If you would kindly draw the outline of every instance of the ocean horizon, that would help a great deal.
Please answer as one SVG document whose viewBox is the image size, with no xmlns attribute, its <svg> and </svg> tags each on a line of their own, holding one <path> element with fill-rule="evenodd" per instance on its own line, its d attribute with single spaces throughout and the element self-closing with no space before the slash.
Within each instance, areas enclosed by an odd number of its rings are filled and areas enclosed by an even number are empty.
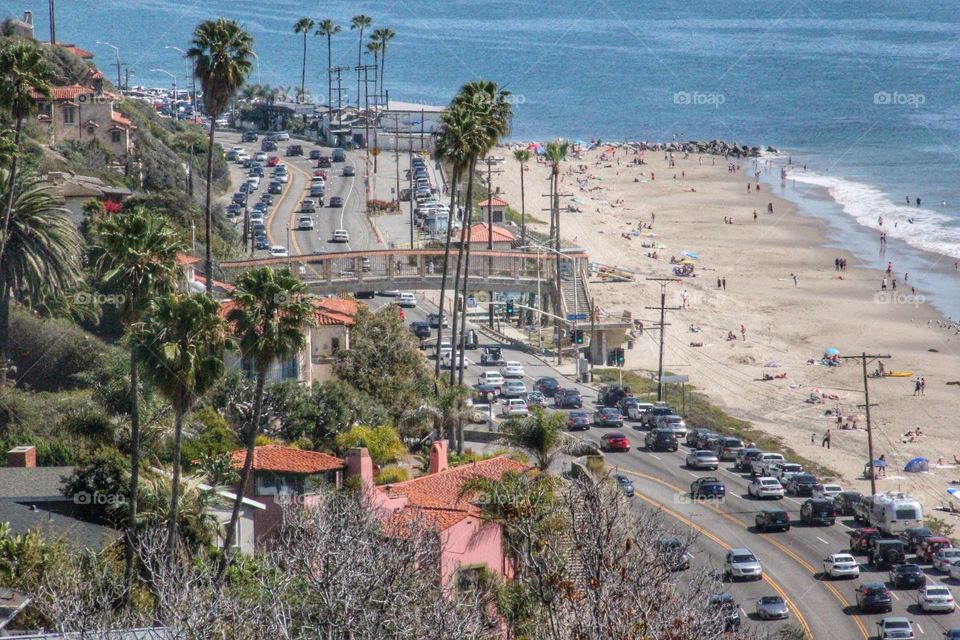
<svg viewBox="0 0 960 640">
<path fill-rule="evenodd" d="M 808 187 L 788 193 L 804 208 L 802 193 L 828 194 L 836 204 L 828 213 L 817 201 L 809 204 L 823 216 L 842 214 L 859 226 L 857 244 L 875 240 L 878 216 L 885 218 L 887 235 L 911 248 L 945 257 L 922 268 L 933 271 L 960 259 L 960 90 L 953 71 L 960 66 L 960 20 L 949 6 L 935 6 L 916 0 L 863 4 L 847 0 L 815 0 L 786 7 L 752 0 L 698 7 L 676 0 L 637 4 L 628 0 L 475 3 L 464 0 L 408 0 L 403 3 L 333 1 L 323 6 L 292 0 L 263 3 L 248 0 L 103 2 L 58 4 L 58 40 L 91 50 L 108 77 L 115 77 L 114 51 L 96 40 L 119 46 L 121 63 L 132 69 L 131 85 L 169 86 L 170 78 L 154 68 L 176 73 L 183 88 L 190 68 L 171 46 L 186 48 L 196 22 L 221 15 L 239 20 L 253 35 L 260 62 L 250 82 L 296 87 L 300 79 L 302 37 L 293 33 L 292 24 L 302 15 L 333 18 L 344 30 L 334 38 L 333 65 L 353 67 L 357 62 L 357 32 L 349 29 L 350 16 L 363 12 L 373 18 L 373 28 L 387 26 L 397 32 L 387 51 L 385 85 L 392 99 L 445 105 L 461 84 L 483 76 L 512 91 L 515 111 L 510 140 L 523 141 L 557 138 L 664 141 L 717 139 L 779 149 L 808 170 L 790 176 Z M 306 87 L 319 102 L 326 98 L 326 39 L 309 37 Z M 34 12 L 38 38 L 47 39 L 47 2 L 27 0 L 16 7 Z M 348 103 L 355 99 L 356 75 L 347 70 L 342 81 Z M 952 302 L 939 308 L 947 315 L 960 315 Z"/>
</svg>

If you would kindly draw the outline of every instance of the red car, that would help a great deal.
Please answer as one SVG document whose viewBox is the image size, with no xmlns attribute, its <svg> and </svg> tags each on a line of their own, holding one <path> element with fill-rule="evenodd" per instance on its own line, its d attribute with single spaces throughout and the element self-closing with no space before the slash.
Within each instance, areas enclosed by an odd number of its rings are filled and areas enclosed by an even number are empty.
<svg viewBox="0 0 960 640">
<path fill-rule="evenodd" d="M 278 165 L 280 161 L 280 160 L 279 156 L 269 156 L 267 162 L 267 166 L 269 167 L 273 167 Z"/>
<path fill-rule="evenodd" d="M 918 560 L 927 563 L 931 563 L 935 554 L 939 551 L 946 548 L 952 548 L 952 544 L 948 538 L 940 536 L 931 536 L 922 540 L 917 550 L 917 556 Z"/>
<path fill-rule="evenodd" d="M 868 527 L 859 528 L 850 532 L 849 548 L 851 553 L 865 553 L 871 548 L 873 540 L 880 537 L 880 533 L 876 528 Z"/>
<path fill-rule="evenodd" d="M 328 172 L 323 170 L 317 169 L 318 170 L 314 170 L 312 176 L 314 177 L 318 177 L 322 178 L 326 180 L 328 176 Z"/>
<path fill-rule="evenodd" d="M 602 448 L 609 451 L 629 451 L 631 446 L 629 439 L 622 433 L 618 432 L 609 432 L 611 433 L 604 434 L 601 439 L 602 443 Z"/>
</svg>

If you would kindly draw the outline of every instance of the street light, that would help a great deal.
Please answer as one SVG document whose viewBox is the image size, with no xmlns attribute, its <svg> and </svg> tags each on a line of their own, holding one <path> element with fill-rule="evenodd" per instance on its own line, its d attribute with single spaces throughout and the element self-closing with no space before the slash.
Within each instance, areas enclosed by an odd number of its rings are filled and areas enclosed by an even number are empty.
<svg viewBox="0 0 960 640">
<path fill-rule="evenodd" d="M 163 69 L 157 68 L 153 68 L 149 71 L 163 73 L 167 75 L 171 78 L 173 87 L 173 96 L 171 104 L 171 115 L 176 119 L 177 119 L 175 110 L 176 106 L 177 96 L 177 92 L 176 75 Z"/>
<path fill-rule="evenodd" d="M 97 40 L 96 43 L 110 47 L 114 49 L 116 57 L 117 77 L 117 84 L 118 90 L 122 91 L 123 89 L 121 78 L 119 47 L 104 41 Z"/>
<path fill-rule="evenodd" d="M 251 53 L 256 60 L 257 64 L 257 84 L 262 86 L 261 78 L 260 61 L 259 57 L 255 51 L 251 51 Z"/>
<path fill-rule="evenodd" d="M 191 58 L 189 61 L 191 84 L 191 104 L 193 112 L 192 114 L 195 120 L 198 113 L 196 90 L 196 78 L 194 62 Z M 165 49 L 171 49 L 176 51 L 183 55 L 185 59 L 187 56 L 187 52 L 180 48 L 169 44 Z"/>
</svg>

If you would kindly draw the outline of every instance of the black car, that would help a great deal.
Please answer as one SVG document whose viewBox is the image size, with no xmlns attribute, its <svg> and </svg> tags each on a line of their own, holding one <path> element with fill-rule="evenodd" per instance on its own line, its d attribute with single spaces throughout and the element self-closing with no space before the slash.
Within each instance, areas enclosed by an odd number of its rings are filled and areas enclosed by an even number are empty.
<svg viewBox="0 0 960 640">
<path fill-rule="evenodd" d="M 271 246 L 267 238 L 263 237 L 264 238 L 257 238 L 255 242 L 255 248 L 258 250 L 270 250 Z"/>
<path fill-rule="evenodd" d="M 285 155 L 289 157 L 294 156 L 303 156 L 303 149 L 301 145 L 297 144 L 292 145 L 288 146 Z"/>
<path fill-rule="evenodd" d="M 697 449 L 700 448 L 699 443 L 699 439 L 704 436 L 711 433 L 707 428 L 695 428 L 688 431 L 686 435 L 685 444 L 693 449 Z"/>
<path fill-rule="evenodd" d="M 269 206 L 274 203 L 274 199 L 273 195 L 267 192 L 263 192 L 260 197 L 260 201 L 264 203 Z"/>
<path fill-rule="evenodd" d="M 226 213 L 228 217 L 235 217 L 240 215 L 243 211 L 243 207 L 236 203 L 232 203 L 226 207 Z"/>
<path fill-rule="evenodd" d="M 278 148 L 275 141 L 268 140 L 264 140 L 261 144 L 261 151 L 266 152 L 276 152 Z"/>
<path fill-rule="evenodd" d="M 623 416 L 629 415 L 629 408 L 632 406 L 636 406 L 640 404 L 640 401 L 636 398 L 631 396 L 627 396 L 618 401 L 617 407 L 620 411 Z"/>
<path fill-rule="evenodd" d="M 601 388 L 598 395 L 598 399 L 601 404 L 607 407 L 616 407 L 620 400 L 627 396 L 632 395 L 630 387 L 626 385 L 611 385 L 602 387 Z"/>
<path fill-rule="evenodd" d="M 618 409 L 609 407 L 605 407 L 597 410 L 594 414 L 594 423 L 599 427 L 622 427 L 623 423 L 623 418 Z"/>
<path fill-rule="evenodd" d="M 808 473 L 799 473 L 790 477 L 786 484 L 785 488 L 786 492 L 798 496 L 812 496 L 814 489 L 820 484 L 816 477 Z"/>
<path fill-rule="evenodd" d="M 854 505 L 860 502 L 863 496 L 861 492 L 857 491 L 844 491 L 834 497 L 834 501 L 835 507 L 839 515 L 853 515 L 854 511 Z"/>
<path fill-rule="evenodd" d="M 356 299 L 372 299 L 376 297 L 376 291 L 358 291 L 353 294 Z"/>
<path fill-rule="evenodd" d="M 242 136 L 242 142 L 254 142 L 258 140 L 258 133 L 251 131 L 245 131 Z"/>
<path fill-rule="evenodd" d="M 737 469 L 744 472 L 751 471 L 753 461 L 765 452 L 763 450 L 755 448 L 747 448 L 741 452 L 741 453 L 738 457 L 736 465 Z"/>
<path fill-rule="evenodd" d="M 755 526 L 758 531 L 765 532 L 772 530 L 788 531 L 791 527 L 791 523 L 789 515 L 786 510 L 779 508 L 765 508 L 758 513 L 755 517 Z"/>
<path fill-rule="evenodd" d="M 567 408 L 575 408 L 579 409 L 583 407 L 583 402 L 582 395 L 577 389 L 559 389 L 554 396 L 554 407 L 562 409 Z"/>
<path fill-rule="evenodd" d="M 899 564 L 893 566 L 889 573 L 889 581 L 894 588 L 919 588 L 925 586 L 926 582 L 926 576 L 920 566 L 915 564 Z"/>
<path fill-rule="evenodd" d="M 872 564 L 878 568 L 903 564 L 906 562 L 906 555 L 903 544 L 899 539 L 886 539 L 877 537 L 872 540 L 872 545 L 869 551 L 869 557 Z"/>
<path fill-rule="evenodd" d="M 801 506 L 801 523 L 809 524 L 832 526 L 836 520 L 836 513 L 832 499 L 819 499 L 807 499 Z"/>
<path fill-rule="evenodd" d="M 916 552 L 923 540 L 934 535 L 932 531 L 926 527 L 912 527 L 903 531 L 899 537 L 904 545 L 905 551 L 910 552 Z"/>
<path fill-rule="evenodd" d="M 856 603 L 858 608 L 862 613 L 875 612 L 882 612 L 886 613 L 892 611 L 892 600 L 890 592 L 884 584 L 879 582 L 871 582 L 859 585 L 856 590 Z"/>
<path fill-rule="evenodd" d="M 309 159 L 312 160 L 319 160 L 322 155 L 322 151 L 319 149 L 312 149 L 309 153 Z"/>
<path fill-rule="evenodd" d="M 344 206 L 343 197 L 335 196 L 330 198 L 329 204 L 328 206 L 332 208 L 340 208 Z"/>
<path fill-rule="evenodd" d="M 546 397 L 553 397 L 554 395 L 560 387 L 559 381 L 552 377 L 544 377 L 537 380 L 534 385 L 535 389 L 539 391 Z"/>
<path fill-rule="evenodd" d="M 622 474 L 617 474 L 613 476 L 621 489 L 627 497 L 633 497 L 635 493 L 634 485 L 631 479 Z"/>
<path fill-rule="evenodd" d="M 273 194 L 281 194 L 283 189 L 283 183 L 276 181 L 272 181 L 268 186 L 268 193 Z"/>
<path fill-rule="evenodd" d="M 696 478 L 696 480 L 690 484 L 690 495 L 692 498 L 707 497 L 720 497 L 725 496 L 726 490 L 724 483 L 715 477 L 705 477 Z"/>
<path fill-rule="evenodd" d="M 679 571 L 689 569 L 691 557 L 684 545 L 679 539 L 671 537 L 657 539 L 656 545 L 661 556 L 667 567 L 672 571 Z"/>
<path fill-rule="evenodd" d="M 673 432 L 669 430 L 658 429 L 654 429 L 645 435 L 645 446 L 648 450 L 657 451 L 678 451 L 678 442 Z"/>
<path fill-rule="evenodd" d="M 426 322 L 420 321 L 415 321 L 410 323 L 410 329 L 416 337 L 420 339 L 429 338 L 432 334 L 430 327 Z"/>
<path fill-rule="evenodd" d="M 583 411 L 573 411 L 568 414 L 567 424 L 568 430 L 572 431 L 581 430 L 589 430 L 592 423 L 589 415 Z"/>
<path fill-rule="evenodd" d="M 740 607 L 729 593 L 713 595 L 709 598 L 709 603 L 712 608 L 722 611 L 725 631 L 732 631 L 740 629 L 741 625 Z"/>
</svg>

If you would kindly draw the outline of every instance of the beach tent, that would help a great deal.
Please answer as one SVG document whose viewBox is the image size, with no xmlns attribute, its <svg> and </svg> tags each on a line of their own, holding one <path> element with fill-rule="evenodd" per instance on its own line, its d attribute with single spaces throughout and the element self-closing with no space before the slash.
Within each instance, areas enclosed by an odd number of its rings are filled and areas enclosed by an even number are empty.
<svg viewBox="0 0 960 640">
<path fill-rule="evenodd" d="M 825 355 L 830 356 L 839 355 L 840 353 L 839 349 L 833 348 L 829 348 L 825 349 L 824 354 Z"/>
<path fill-rule="evenodd" d="M 877 459 L 872 462 L 872 464 L 869 462 L 865 463 L 863 471 L 863 477 L 869 479 L 871 476 L 871 468 L 876 469 L 886 468 L 888 463 L 884 460 Z"/>
<path fill-rule="evenodd" d="M 688 258 L 692 259 L 693 260 L 699 260 L 700 256 L 696 253 L 687 251 L 683 251 L 682 254 Z"/>
<path fill-rule="evenodd" d="M 906 464 L 903 471 L 910 473 L 914 473 L 927 472 L 929 467 L 929 461 L 923 457 L 915 457 Z"/>
</svg>

